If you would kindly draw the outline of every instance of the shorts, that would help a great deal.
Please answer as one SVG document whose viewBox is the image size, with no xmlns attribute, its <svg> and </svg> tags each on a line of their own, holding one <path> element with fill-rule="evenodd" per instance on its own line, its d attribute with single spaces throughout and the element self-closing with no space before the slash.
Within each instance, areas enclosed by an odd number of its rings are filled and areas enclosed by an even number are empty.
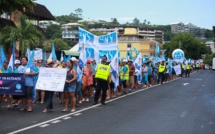
<svg viewBox="0 0 215 134">
<path fill-rule="evenodd" d="M 134 84 L 134 76 L 129 76 L 129 84 L 132 85 Z"/>
<path fill-rule="evenodd" d="M 144 74 L 143 79 L 142 77 L 142 81 L 144 84 L 148 84 L 148 75 Z"/>
<path fill-rule="evenodd" d="M 137 76 L 135 74 L 134 79 L 134 83 L 135 83 L 139 82 L 137 80 Z"/>
<path fill-rule="evenodd" d="M 126 81 L 128 80 L 123 80 L 122 82 L 124 90 L 126 87 L 127 89 L 127 86 Z"/>
<path fill-rule="evenodd" d="M 110 85 L 110 89 L 114 89 L 114 83 L 111 81 L 109 85 Z"/>
<path fill-rule="evenodd" d="M 72 86 L 65 86 L 64 91 L 65 92 L 75 92 L 76 88 L 76 85 Z"/>
<path fill-rule="evenodd" d="M 169 73 L 165 73 L 165 78 L 168 79 L 169 77 Z"/>
<path fill-rule="evenodd" d="M 32 100 L 33 92 L 33 86 L 25 86 L 25 99 L 30 100 Z"/>
</svg>

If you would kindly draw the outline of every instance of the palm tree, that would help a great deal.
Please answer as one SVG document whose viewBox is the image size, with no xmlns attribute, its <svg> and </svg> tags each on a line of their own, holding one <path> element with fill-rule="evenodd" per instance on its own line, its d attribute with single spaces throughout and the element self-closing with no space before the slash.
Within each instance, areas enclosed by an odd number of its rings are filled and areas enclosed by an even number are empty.
<svg viewBox="0 0 215 134">
<path fill-rule="evenodd" d="M 27 49 L 27 47 L 34 48 L 35 48 L 36 44 L 38 44 L 41 39 L 42 39 L 43 35 L 30 21 L 28 21 L 27 17 L 25 15 L 21 15 L 19 19 L 19 23 L 17 27 L 7 26 L 6 27 L 2 29 L 1 34 L 2 32 L 2 37 L 0 38 L 0 42 L 3 44 L 12 44 L 13 39 L 14 40 L 19 42 L 19 50 L 21 50 L 22 57 L 24 55 Z"/>
</svg>

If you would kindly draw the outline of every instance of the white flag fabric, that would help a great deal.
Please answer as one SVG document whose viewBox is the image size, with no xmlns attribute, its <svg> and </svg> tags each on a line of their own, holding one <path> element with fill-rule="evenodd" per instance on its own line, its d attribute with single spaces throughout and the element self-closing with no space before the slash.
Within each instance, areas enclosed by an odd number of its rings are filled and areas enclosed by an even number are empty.
<svg viewBox="0 0 215 134">
<path fill-rule="evenodd" d="M 118 54 L 118 39 L 117 32 L 113 32 L 103 36 L 96 36 L 89 32 L 81 28 L 79 28 L 79 63 L 77 68 L 77 72 L 79 77 L 78 81 L 80 81 L 82 76 L 82 70 L 85 64 L 86 64 L 86 60 L 95 60 L 97 64 L 98 64 L 104 55 L 106 55 L 109 61 L 110 59 L 110 61 L 114 58 L 115 54 Z"/>
<path fill-rule="evenodd" d="M 118 57 L 118 53 L 116 53 L 110 64 L 111 70 L 112 73 L 111 78 L 114 83 L 114 91 L 116 91 L 117 87 L 119 84 L 119 73 L 118 64 L 119 66 Z"/>
<path fill-rule="evenodd" d="M 142 78 L 142 72 L 141 65 L 142 61 L 141 58 L 141 53 L 139 53 L 133 64 L 134 64 L 135 68 L 135 74 L 137 77 L 138 83 L 140 83 Z"/>
</svg>

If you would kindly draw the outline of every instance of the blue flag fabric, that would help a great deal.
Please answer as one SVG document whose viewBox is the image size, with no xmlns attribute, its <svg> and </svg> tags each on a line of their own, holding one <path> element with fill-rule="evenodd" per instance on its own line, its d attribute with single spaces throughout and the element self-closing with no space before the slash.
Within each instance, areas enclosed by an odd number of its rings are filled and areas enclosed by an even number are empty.
<svg viewBox="0 0 215 134">
<path fill-rule="evenodd" d="M 71 55 L 70 55 L 66 58 L 66 62 L 67 62 L 71 59 Z"/>
<path fill-rule="evenodd" d="M 135 47 L 134 50 L 136 54 L 136 56 L 139 55 L 139 52 Z"/>
<path fill-rule="evenodd" d="M 6 61 L 7 61 L 4 51 L 4 50 L 3 46 L 0 46 L 0 70 L 3 66 L 3 62 Z"/>
<path fill-rule="evenodd" d="M 57 60 L 56 54 L 55 51 L 54 41 L 52 44 L 52 60 L 55 60 L 53 61 Z"/>
<path fill-rule="evenodd" d="M 10 60 L 8 66 L 8 72 L 12 73 L 13 71 L 14 73 L 14 69 L 15 55 L 15 41 L 13 41 L 12 46 L 12 52 Z"/>
<path fill-rule="evenodd" d="M 46 63 L 46 51 L 44 49 L 43 56 L 43 67 L 45 67 Z"/>
<path fill-rule="evenodd" d="M 163 59 L 161 60 L 166 61 L 165 55 L 163 53 L 162 58 Z"/>
<path fill-rule="evenodd" d="M 34 68 L 34 50 L 33 50 L 30 56 L 30 59 L 28 61 L 27 68 L 35 69 Z"/>
<path fill-rule="evenodd" d="M 158 43 L 156 41 L 156 46 L 155 53 L 158 55 L 160 53 L 160 49 Z"/>
</svg>

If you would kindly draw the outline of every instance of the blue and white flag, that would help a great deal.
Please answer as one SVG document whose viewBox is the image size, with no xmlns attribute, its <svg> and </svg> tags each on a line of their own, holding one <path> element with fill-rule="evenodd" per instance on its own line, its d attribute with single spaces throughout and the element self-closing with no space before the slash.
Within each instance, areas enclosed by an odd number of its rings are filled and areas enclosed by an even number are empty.
<svg viewBox="0 0 215 134">
<path fill-rule="evenodd" d="M 14 68 L 15 56 L 15 43 L 13 40 L 12 48 L 12 52 L 8 66 L 8 72 L 14 72 Z"/>
<path fill-rule="evenodd" d="M 136 58 L 134 62 L 133 63 L 134 67 L 135 65 L 135 74 L 137 77 L 138 83 L 140 83 L 142 79 L 142 74 L 141 63 L 142 65 L 141 57 L 141 53 L 139 53 Z"/>
<path fill-rule="evenodd" d="M 32 69 L 34 72 L 34 66 L 35 68 L 34 63 L 34 49 L 31 53 L 29 60 L 28 58 L 27 68 Z M 30 71 L 30 70 L 29 69 L 29 71 Z"/>
<path fill-rule="evenodd" d="M 43 67 L 45 67 L 46 63 L 46 50 L 44 50 L 43 55 Z"/>
<path fill-rule="evenodd" d="M 119 69 L 118 64 L 119 66 L 118 59 L 118 53 L 116 53 L 110 64 L 111 70 L 111 74 L 112 72 L 111 78 L 114 83 L 114 91 L 116 91 L 117 87 L 119 84 Z"/>
<path fill-rule="evenodd" d="M 51 53 L 49 57 L 49 59 L 51 59 L 55 61 L 57 60 L 55 49 L 54 42 L 52 44 L 52 49 Z"/>
<path fill-rule="evenodd" d="M 117 32 L 113 32 L 106 35 L 100 36 L 96 36 L 89 32 L 81 28 L 79 28 L 79 62 L 77 70 L 78 75 L 81 74 L 79 78 L 83 77 L 82 76 L 82 71 L 83 67 L 86 63 L 86 60 L 90 59 L 90 60 L 94 59 L 96 61 L 97 65 L 105 54 L 106 55 L 108 60 L 110 60 L 110 61 L 114 58 L 115 54 L 118 54 L 118 39 Z"/>
<path fill-rule="evenodd" d="M 138 56 L 140 52 L 135 48 L 134 49 L 134 50 L 136 54 L 136 56 Z"/>
</svg>

